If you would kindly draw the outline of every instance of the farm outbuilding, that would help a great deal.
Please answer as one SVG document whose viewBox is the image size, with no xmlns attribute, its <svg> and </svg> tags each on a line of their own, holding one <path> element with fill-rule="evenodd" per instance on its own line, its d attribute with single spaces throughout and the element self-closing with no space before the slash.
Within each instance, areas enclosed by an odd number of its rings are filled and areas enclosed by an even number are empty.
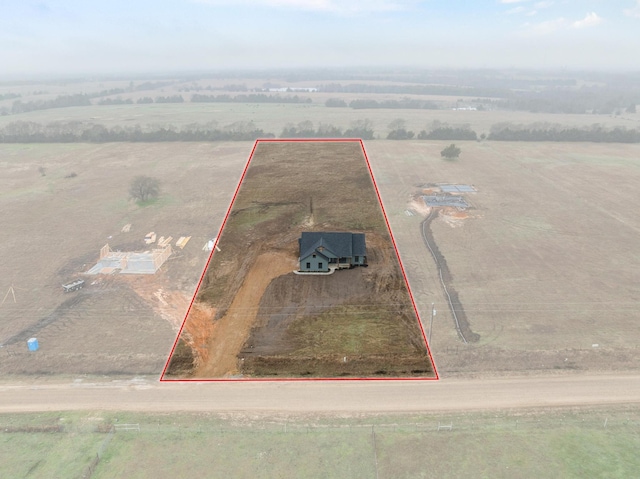
<svg viewBox="0 0 640 479">
<path fill-rule="evenodd" d="M 366 265 L 366 251 L 365 234 L 361 233 L 339 232 L 303 232 L 299 240 L 300 252 L 300 272 L 328 272 L 332 270 Z"/>
</svg>

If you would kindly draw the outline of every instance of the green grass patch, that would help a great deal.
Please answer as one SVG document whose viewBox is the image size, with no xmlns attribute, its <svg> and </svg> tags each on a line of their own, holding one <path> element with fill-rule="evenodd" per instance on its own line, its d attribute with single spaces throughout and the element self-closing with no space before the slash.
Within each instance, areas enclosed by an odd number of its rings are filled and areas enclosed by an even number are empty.
<svg viewBox="0 0 640 479">
<path fill-rule="evenodd" d="M 97 431 L 98 425 L 105 421 L 91 419 L 78 413 L 49 413 L 36 415 L 0 415 L 0 477 L 23 478 L 66 478 L 81 477 L 107 435 Z"/>
<path fill-rule="evenodd" d="M 367 478 L 374 477 L 375 473 L 369 436 L 360 432 L 314 431 L 310 433 L 303 430 L 284 432 L 284 429 L 249 429 L 221 430 L 206 423 L 200 427 L 185 429 L 156 427 L 147 432 L 124 434 L 118 433 L 112 442 L 95 475 L 95 479 L 118 478 L 165 478 L 184 477 L 185 473 L 192 477 L 273 478 L 319 478 L 334 477 Z"/>
<path fill-rule="evenodd" d="M 431 477 L 518 478 L 551 477 L 574 478 L 632 478 L 640 469 L 640 414 L 637 410 L 603 408 L 571 411 L 543 411 L 508 414 L 471 413 L 448 416 L 423 414 L 409 415 L 337 417 L 333 416 L 273 418 L 247 415 L 222 416 L 206 413 L 174 413 L 82 412 L 0 415 L 0 477 L 58 478 L 81 477 L 107 437 L 100 429 L 109 424 L 138 424 L 141 430 L 117 431 L 106 447 L 92 478 L 172 478 L 179 477 L 280 478 L 424 478 Z M 37 430 L 59 426 L 59 432 L 44 432 Z M 438 430 L 438 425 L 452 425 L 452 430 Z"/>
<path fill-rule="evenodd" d="M 412 351 L 407 342 L 406 326 L 402 323 L 390 312 L 378 305 L 369 307 L 361 305 L 342 305 L 330 309 L 321 314 L 308 319 L 297 321 L 289 327 L 288 334 L 300 346 L 292 355 L 312 356 L 317 355 L 336 354 L 355 355 L 405 353 Z"/>
</svg>

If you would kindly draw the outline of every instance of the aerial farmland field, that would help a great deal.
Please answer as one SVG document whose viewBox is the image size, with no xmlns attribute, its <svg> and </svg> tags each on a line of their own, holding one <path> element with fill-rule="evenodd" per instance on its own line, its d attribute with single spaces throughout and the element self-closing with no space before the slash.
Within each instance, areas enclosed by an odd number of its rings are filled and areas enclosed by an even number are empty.
<svg viewBox="0 0 640 479">
<path fill-rule="evenodd" d="M 638 316 L 640 256 L 640 225 L 634 201 L 640 179 L 640 148 L 636 145 L 480 142 L 459 142 L 462 152 L 458 161 L 444 161 L 438 156 L 445 142 L 367 142 L 367 149 L 412 287 L 423 317 L 435 301 L 437 311 L 431 346 L 439 369 L 443 374 L 559 371 L 564 370 L 608 370 L 636 368 L 640 357 Z M 458 336 L 431 257 L 420 235 L 422 215 L 406 216 L 405 210 L 412 207 L 411 200 L 425 183 L 456 183 L 473 185 L 478 192 L 465 195 L 471 203 L 467 219 L 453 219 L 439 210 L 430 225 L 434 239 L 447 263 L 472 331 L 480 336 L 479 341 L 465 345 Z"/>
<path fill-rule="evenodd" d="M 201 247 L 214 237 L 251 143 L 236 142 L 212 144 L 1 144 L 0 209 L 3 219 L 0 246 L 0 263 L 3 273 L 0 286 L 4 300 L 0 306 L 0 370 L 2 374 L 159 374 L 162 368 L 208 255 Z M 149 231 L 168 237 L 192 236 L 184 250 L 174 246 L 174 253 L 155 275 L 82 275 L 98 261 L 100 249 L 108 243 L 113 251 L 143 251 L 150 248 L 143 240 Z M 129 199 L 129 184 L 134 177 L 143 174 L 150 175 L 160 180 L 161 196 L 156 202 L 141 206 Z M 87 285 L 80 291 L 64 294 L 61 284 L 76 278 L 84 278 Z M 27 352 L 26 340 L 36 336 L 41 347 L 37 353 Z M 131 224 L 129 232 L 121 231 L 126 224 Z"/>
<path fill-rule="evenodd" d="M 542 143 L 462 142 L 460 160 L 448 162 L 438 156 L 444 142 L 404 141 L 369 141 L 365 145 L 421 317 L 428 319 L 433 302 L 437 311 L 433 328 L 432 353 L 442 375 L 634 369 L 638 362 L 638 319 L 640 249 L 636 238 L 640 229 L 633 201 L 640 174 L 638 145 Z M 251 147 L 251 143 L 125 144 L 2 145 L 2 209 L 4 219 L 0 256 L 3 270 L 13 272 L 0 283 L 5 300 L 0 307 L 2 374 L 39 373 L 160 373 L 207 258 L 201 246 L 216 234 Z M 458 336 L 431 257 L 421 237 L 421 215 L 405 215 L 421 186 L 427 183 L 458 183 L 474 185 L 478 192 L 466 195 L 472 205 L 463 221 L 439 215 L 429 224 L 433 237 L 446 260 L 471 329 L 480 339 L 465 346 Z M 173 236 L 192 235 L 191 242 L 152 277 L 101 276 L 80 292 L 63 294 L 61 284 L 91 267 L 105 242 L 115 249 L 144 249 L 143 236 L 150 231 Z M 133 175 L 147 173 L 160 178 L 163 192 L 157 203 L 141 207 L 128 200 L 128 185 Z M 26 339 L 37 336 L 42 347 L 36 355 L 26 351 Z M 128 234 L 120 231 L 126 223 L 134 225 Z M 64 178 L 74 171 L 78 177 Z"/>
<path fill-rule="evenodd" d="M 171 379 L 190 378 L 197 379 L 275 377 L 435 377 L 422 330 L 411 300 L 359 141 L 259 141 L 252 156 L 193 305 L 187 318 L 168 370 Z M 343 255 L 351 257 L 351 233 L 360 234 L 366 244 L 365 261 L 363 266 L 349 266 L 351 259 L 336 257 L 334 264 L 343 263 L 344 270 L 329 270 L 325 273 L 299 274 L 297 260 L 303 261 L 300 235 L 305 231 L 317 235 L 349 234 L 349 248 Z M 313 247 L 315 263 L 336 246 L 329 236 Z"/>
</svg>

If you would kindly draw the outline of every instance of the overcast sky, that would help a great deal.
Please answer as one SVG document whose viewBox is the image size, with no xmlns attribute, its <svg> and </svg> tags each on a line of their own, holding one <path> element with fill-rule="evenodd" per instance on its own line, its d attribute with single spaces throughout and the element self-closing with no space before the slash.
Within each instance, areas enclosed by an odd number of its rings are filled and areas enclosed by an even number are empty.
<svg viewBox="0 0 640 479">
<path fill-rule="evenodd" d="M 225 0 L 54 0 L 48 1 L 0 0 L 0 76 L 25 77 L 36 74 L 73 75 L 88 73 L 169 72 L 246 68 L 379 66 L 447 67 L 458 68 L 494 67 L 640 70 L 640 0 Z"/>
</svg>

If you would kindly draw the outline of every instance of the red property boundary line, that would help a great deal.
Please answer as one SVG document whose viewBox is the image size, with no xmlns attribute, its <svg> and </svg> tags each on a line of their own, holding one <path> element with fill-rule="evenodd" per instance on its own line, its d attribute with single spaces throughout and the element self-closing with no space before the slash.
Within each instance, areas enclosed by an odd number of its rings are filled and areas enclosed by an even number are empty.
<svg viewBox="0 0 640 479">
<path fill-rule="evenodd" d="M 417 307 L 400 256 L 380 194 L 362 139 L 357 138 L 315 139 L 299 138 L 295 139 L 257 139 L 254 144 L 244 168 L 223 221 L 196 288 L 184 318 L 159 379 L 160 382 L 273 382 L 326 381 L 430 381 L 439 380 L 439 376 Z M 166 379 L 165 375 L 172 357 L 174 353 L 188 317 L 197 296 L 221 235 L 223 231 L 257 147 L 260 142 L 268 143 L 273 142 L 289 143 L 294 142 L 358 142 L 362 150 L 366 163 L 391 240 L 418 323 L 434 371 L 435 377 L 405 377 L 389 378 L 367 377 L 359 378 L 347 377 L 325 378 L 222 378 L 200 379 L 196 378 L 176 379 Z"/>
</svg>

